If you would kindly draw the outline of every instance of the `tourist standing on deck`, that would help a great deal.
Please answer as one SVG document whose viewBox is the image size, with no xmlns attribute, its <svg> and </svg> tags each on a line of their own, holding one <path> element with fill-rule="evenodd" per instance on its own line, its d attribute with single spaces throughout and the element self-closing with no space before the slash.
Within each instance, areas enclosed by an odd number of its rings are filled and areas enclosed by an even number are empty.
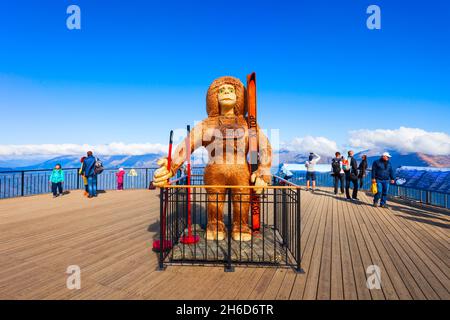
<svg viewBox="0 0 450 320">
<path fill-rule="evenodd" d="M 308 161 L 305 162 L 305 166 L 307 170 L 306 175 L 306 190 L 309 191 L 310 189 L 310 183 L 312 180 L 312 192 L 314 192 L 316 188 L 316 175 L 315 166 L 317 163 L 321 158 L 320 156 L 312 152 L 311 151 Z"/>
<path fill-rule="evenodd" d="M 88 194 L 89 192 L 88 198 L 97 197 L 97 175 L 95 171 L 96 158 L 93 155 L 92 151 L 88 151 L 87 153 L 87 157 L 84 159 L 82 169 L 82 174 L 87 178 L 88 184 Z"/>
<path fill-rule="evenodd" d="M 362 160 L 360 163 L 358 168 L 359 172 L 358 178 L 359 178 L 360 183 L 359 188 L 362 189 L 363 187 L 364 182 L 364 178 L 366 175 L 368 166 L 367 157 L 368 156 L 364 155 L 362 156 Z"/>
<path fill-rule="evenodd" d="M 342 162 L 343 158 L 340 153 L 341 152 L 336 152 L 335 154 L 335 158 L 332 159 L 332 175 L 334 178 L 334 191 L 335 195 L 337 195 L 339 186 L 339 182 L 340 182 L 340 186 L 341 194 L 345 193 L 344 192 L 344 180 L 345 176 L 344 171 L 342 167 Z"/>
<path fill-rule="evenodd" d="M 62 184 L 64 183 L 64 173 L 62 169 L 60 164 L 57 164 L 53 170 L 50 176 L 49 182 L 50 182 L 53 195 L 54 199 L 60 195 L 64 195 L 63 194 Z"/>
<path fill-rule="evenodd" d="M 124 180 L 125 170 L 123 168 L 119 168 L 118 172 L 115 173 L 115 174 L 117 178 L 117 190 L 122 191 L 123 191 Z"/>
<path fill-rule="evenodd" d="M 81 175 L 83 181 L 84 187 L 84 196 L 88 196 L 89 195 L 88 188 L 88 182 L 86 176 L 82 175 L 83 163 L 86 158 L 84 155 L 80 160 L 81 164 L 81 166 L 79 170 L 79 175 Z"/>
<path fill-rule="evenodd" d="M 346 185 L 345 183 L 346 198 L 349 200 L 358 200 L 357 196 L 358 190 L 358 165 L 356 160 L 354 157 L 354 153 L 351 149 L 349 152 L 348 150 L 348 155 L 346 164 L 344 167 L 345 179 Z M 352 196 L 350 196 L 350 184 L 354 185 L 353 186 L 353 189 Z"/>
<path fill-rule="evenodd" d="M 387 203 L 387 196 L 389 189 L 389 185 L 394 183 L 394 172 L 392 166 L 390 162 L 391 155 L 387 152 L 382 154 L 380 159 L 375 161 L 372 166 L 372 183 L 377 184 L 377 192 L 374 197 L 374 206 L 377 207 L 380 199 L 381 199 L 380 206 L 384 208 L 388 208 Z"/>
</svg>

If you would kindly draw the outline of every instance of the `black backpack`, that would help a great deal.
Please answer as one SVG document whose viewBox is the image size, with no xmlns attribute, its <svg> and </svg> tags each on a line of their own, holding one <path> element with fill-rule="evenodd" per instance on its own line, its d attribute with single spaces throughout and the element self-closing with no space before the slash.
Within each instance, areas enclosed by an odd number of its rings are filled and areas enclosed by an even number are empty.
<svg viewBox="0 0 450 320">
<path fill-rule="evenodd" d="M 103 166 L 102 161 L 97 158 L 96 159 L 94 166 L 94 171 L 96 175 L 100 174 L 104 171 L 104 167 Z"/>
<path fill-rule="evenodd" d="M 341 168 L 340 161 L 333 160 L 332 163 L 332 170 L 333 174 L 338 175 L 341 173 Z"/>
</svg>

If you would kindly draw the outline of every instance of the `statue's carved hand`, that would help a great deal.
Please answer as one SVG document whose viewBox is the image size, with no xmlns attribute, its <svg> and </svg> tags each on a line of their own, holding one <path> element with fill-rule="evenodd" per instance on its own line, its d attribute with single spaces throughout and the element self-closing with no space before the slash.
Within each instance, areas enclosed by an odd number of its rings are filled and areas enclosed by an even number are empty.
<svg viewBox="0 0 450 320">
<path fill-rule="evenodd" d="M 262 177 L 258 176 L 257 172 L 256 172 L 251 175 L 251 181 L 254 185 L 256 187 L 264 187 L 268 185 L 268 184 Z M 264 189 L 262 188 L 254 188 L 255 192 L 255 193 L 260 194 L 262 193 Z"/>
<path fill-rule="evenodd" d="M 157 163 L 160 167 L 159 169 L 155 170 L 153 180 L 153 184 L 158 187 L 160 187 L 167 183 L 167 180 L 171 178 L 173 175 L 172 171 L 168 169 L 168 162 L 167 158 L 162 158 L 157 161 Z"/>
</svg>

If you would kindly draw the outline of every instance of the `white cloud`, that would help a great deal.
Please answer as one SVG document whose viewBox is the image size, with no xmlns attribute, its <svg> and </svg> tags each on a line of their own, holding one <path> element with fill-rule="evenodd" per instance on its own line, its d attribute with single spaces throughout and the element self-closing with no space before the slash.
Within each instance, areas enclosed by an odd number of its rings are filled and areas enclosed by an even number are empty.
<svg viewBox="0 0 450 320">
<path fill-rule="evenodd" d="M 379 150 L 386 149 L 390 149 L 405 153 L 419 152 L 431 155 L 450 155 L 450 137 L 448 134 L 441 132 L 429 132 L 422 129 L 414 128 L 400 127 L 399 129 L 391 130 L 384 129 L 370 130 L 361 130 L 351 131 L 349 141 L 352 147 L 366 149 L 375 149 Z"/>
<path fill-rule="evenodd" d="M 282 149 L 287 149 L 285 150 L 301 153 L 309 154 L 310 152 L 314 152 L 320 155 L 332 155 L 339 149 L 337 143 L 324 137 L 319 137 L 308 136 L 301 138 L 294 138 L 290 143 L 284 143 L 281 145 Z"/>
<path fill-rule="evenodd" d="M 92 150 L 95 154 L 110 155 L 140 155 L 150 153 L 156 153 L 167 152 L 167 145 L 146 143 L 141 144 L 137 143 L 127 144 L 119 142 L 113 142 L 115 143 L 97 145 L 79 144 L 38 144 L 16 145 L 0 145 L 0 156 L 5 157 L 18 156 L 49 155 L 47 156 L 74 155 L 85 154 L 87 150 Z"/>
</svg>

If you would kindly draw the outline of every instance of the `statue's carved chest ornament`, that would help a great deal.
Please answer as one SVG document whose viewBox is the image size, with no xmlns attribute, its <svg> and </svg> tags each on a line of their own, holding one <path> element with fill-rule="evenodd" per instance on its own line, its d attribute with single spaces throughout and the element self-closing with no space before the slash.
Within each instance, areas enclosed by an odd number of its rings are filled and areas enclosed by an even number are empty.
<svg viewBox="0 0 450 320">
<path fill-rule="evenodd" d="M 238 118 L 236 117 L 229 118 L 225 117 L 219 117 L 219 129 L 221 134 L 221 138 L 228 141 L 233 140 L 243 140 L 245 137 L 245 127 L 239 124 L 238 122 Z"/>
</svg>

